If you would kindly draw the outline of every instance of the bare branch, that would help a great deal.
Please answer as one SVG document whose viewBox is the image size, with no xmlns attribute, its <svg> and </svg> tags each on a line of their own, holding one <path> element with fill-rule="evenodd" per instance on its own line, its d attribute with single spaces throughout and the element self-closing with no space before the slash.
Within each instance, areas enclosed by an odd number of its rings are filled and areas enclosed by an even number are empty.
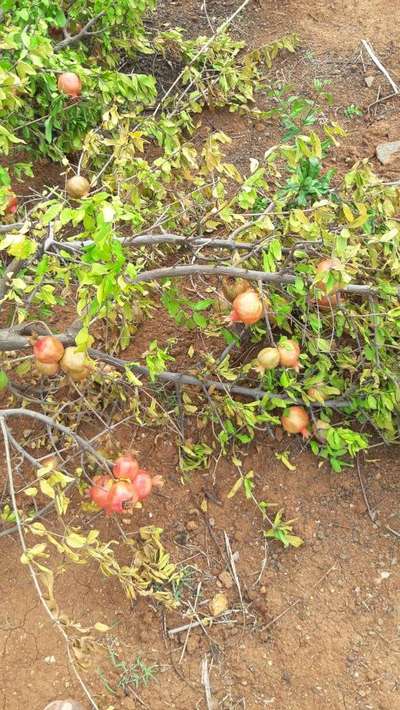
<svg viewBox="0 0 400 710">
<path fill-rule="evenodd" d="M 395 95 L 399 94 L 399 89 L 387 70 L 380 61 L 369 42 L 366 40 L 362 40 L 362 45 L 365 49 L 374 63 L 378 68 L 384 75 L 390 84 L 392 88 Z"/>
<path fill-rule="evenodd" d="M 23 222 L 19 222 L 15 223 L 7 224 L 4 225 L 0 225 L 0 234 L 9 232 L 10 231 L 14 229 L 18 229 L 23 227 L 25 223 Z"/>
<path fill-rule="evenodd" d="M 90 443 L 68 427 L 61 424 L 50 417 L 39 412 L 22 408 L 9 408 L 11 409 L 0 410 L 0 419 L 14 416 L 19 417 L 27 417 L 35 419 L 49 426 L 57 429 L 67 436 L 73 438 L 82 450 L 90 452 L 101 466 L 105 467 L 110 473 L 110 469 L 107 460 L 100 454 L 96 450 Z"/>
<path fill-rule="evenodd" d="M 291 284 L 295 283 L 296 277 L 285 272 L 267 272 L 251 270 L 228 266 L 198 265 L 185 265 L 183 266 L 165 267 L 143 272 L 138 275 L 136 279 L 130 281 L 130 283 L 136 283 L 147 282 L 168 277 L 173 277 L 178 278 L 189 275 L 203 274 L 214 275 L 223 275 L 243 278 L 252 281 L 258 281 L 267 283 L 286 284 Z M 361 284 L 349 284 L 340 291 L 348 294 L 370 295 L 375 294 L 379 297 L 379 291 L 375 288 L 371 286 Z M 400 286 L 396 288 L 400 297 Z"/>
<path fill-rule="evenodd" d="M 86 24 L 77 34 L 72 36 L 70 35 L 60 42 L 54 46 L 54 51 L 58 52 L 83 40 L 94 33 L 89 32 L 90 29 L 97 20 L 105 14 L 103 10 L 102 12 L 97 15 L 86 23 Z"/>
</svg>

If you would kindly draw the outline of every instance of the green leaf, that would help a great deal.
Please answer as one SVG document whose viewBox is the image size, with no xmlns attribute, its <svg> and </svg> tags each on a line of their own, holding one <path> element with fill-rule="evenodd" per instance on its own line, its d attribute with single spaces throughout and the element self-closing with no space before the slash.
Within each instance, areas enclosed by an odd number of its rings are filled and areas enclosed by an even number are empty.
<svg viewBox="0 0 400 710">
<path fill-rule="evenodd" d="M 0 370 L 0 390 L 1 390 L 7 387 L 9 381 L 7 376 L 4 370 Z"/>
</svg>

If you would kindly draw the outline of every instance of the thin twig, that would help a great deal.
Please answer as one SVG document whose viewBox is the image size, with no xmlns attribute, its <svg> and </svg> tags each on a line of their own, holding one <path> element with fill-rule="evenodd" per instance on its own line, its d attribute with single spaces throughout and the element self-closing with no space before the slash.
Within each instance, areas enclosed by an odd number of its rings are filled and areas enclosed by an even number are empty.
<svg viewBox="0 0 400 710">
<path fill-rule="evenodd" d="M 39 420 L 43 423 L 57 429 L 67 436 L 73 438 L 82 449 L 90 452 L 101 466 L 105 467 L 110 472 L 109 464 L 105 458 L 94 449 L 88 441 L 84 439 L 71 429 L 55 421 L 55 420 L 48 416 L 35 411 L 22 408 L 11 408 L 6 410 L 2 409 L 0 411 L 0 417 L 6 418 L 14 416 L 21 417 L 27 417 Z"/>
<path fill-rule="evenodd" d="M 390 84 L 396 96 L 399 92 L 399 89 L 387 70 L 383 65 L 375 53 L 370 43 L 366 40 L 361 40 L 362 46 L 363 46 L 371 58 L 374 63 L 378 68 L 384 75 Z"/>
<path fill-rule="evenodd" d="M 239 579 L 236 568 L 235 561 L 233 556 L 229 538 L 225 530 L 224 531 L 224 537 L 225 545 L 230 567 L 238 592 L 240 600 L 242 610 L 243 620 L 243 626 L 247 625 L 246 624 L 246 619 L 245 610 L 241 588 Z"/>
<path fill-rule="evenodd" d="M 204 687 L 207 706 L 208 710 L 213 710 L 214 707 L 212 697 L 210 683 L 208 667 L 208 659 L 206 654 L 202 660 L 201 671 L 201 682 Z"/>
<path fill-rule="evenodd" d="M 194 624 L 193 623 L 189 625 L 182 650 L 180 658 L 178 664 L 180 664 L 183 660 L 186 650 L 186 649 L 190 634 Z M 201 580 L 198 584 L 193 609 L 194 613 L 196 611 L 197 604 L 199 597 L 202 584 Z"/>
<path fill-rule="evenodd" d="M 397 531 L 391 528 L 390 526 L 386 525 L 386 529 L 388 530 L 397 537 L 400 538 L 400 532 Z"/>
<path fill-rule="evenodd" d="M 225 622 L 215 619 L 212 617 L 206 617 L 202 619 L 197 621 L 192 621 L 191 623 L 187 624 L 171 629 L 167 631 L 168 635 L 171 636 L 181 633 L 188 630 L 190 628 L 195 628 L 201 626 L 205 626 L 218 624 L 225 623 Z M 234 609 L 232 610 L 228 610 L 224 612 L 224 617 L 232 614 L 238 611 Z"/>
<path fill-rule="evenodd" d="M 370 520 L 375 524 L 376 516 L 376 512 L 372 510 L 370 506 L 366 491 L 361 472 L 360 468 L 359 459 L 357 455 L 356 460 L 356 464 L 358 476 L 364 500 Z"/>
<path fill-rule="evenodd" d="M 71 36 L 71 35 L 68 36 L 63 40 L 54 46 L 54 51 L 58 52 L 81 41 L 94 34 L 98 34 L 98 32 L 94 33 L 90 32 L 89 31 L 92 25 L 106 13 L 103 11 L 88 21 L 84 27 L 75 35 Z"/>
</svg>

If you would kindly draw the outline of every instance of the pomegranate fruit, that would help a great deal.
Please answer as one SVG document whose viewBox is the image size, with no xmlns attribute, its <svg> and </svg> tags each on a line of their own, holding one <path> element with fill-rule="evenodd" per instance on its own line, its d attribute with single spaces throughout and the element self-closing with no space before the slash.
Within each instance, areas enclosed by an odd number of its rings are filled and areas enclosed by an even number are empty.
<svg viewBox="0 0 400 710">
<path fill-rule="evenodd" d="M 86 354 L 84 352 L 80 352 L 75 346 L 70 346 L 65 349 L 64 355 L 61 360 L 61 366 L 62 370 L 68 374 L 79 372 L 81 372 L 87 369 L 88 365 Z"/>
<path fill-rule="evenodd" d="M 320 419 L 317 419 L 312 428 L 313 436 L 321 443 L 326 443 L 327 437 L 327 431 L 332 427 L 329 423 L 324 421 Z"/>
<path fill-rule="evenodd" d="M 341 301 L 340 293 L 338 291 L 334 292 L 331 292 L 330 295 L 326 295 L 317 300 L 317 303 L 320 310 L 331 310 L 335 307 L 339 305 Z"/>
<path fill-rule="evenodd" d="M 325 398 L 320 388 L 321 384 L 320 385 L 316 385 L 312 387 L 311 387 L 307 390 L 307 394 L 311 401 L 317 401 L 323 403 L 325 399 Z"/>
<path fill-rule="evenodd" d="M 298 373 L 301 367 L 299 360 L 300 348 L 297 342 L 289 339 L 285 339 L 278 345 L 278 349 L 280 358 L 280 364 L 282 367 L 295 369 Z"/>
<path fill-rule="evenodd" d="M 14 214 L 17 210 L 18 204 L 17 200 L 17 196 L 13 193 L 12 193 L 7 203 L 5 210 L 5 214 Z"/>
<path fill-rule="evenodd" d="M 249 282 L 241 278 L 226 277 L 222 279 L 222 290 L 225 297 L 232 303 L 236 297 L 245 292 L 251 289 Z"/>
<path fill-rule="evenodd" d="M 98 475 L 93 478 L 93 484 L 89 491 L 89 496 L 92 501 L 97 505 L 103 509 L 107 507 L 108 503 L 109 494 L 113 484 L 113 480 L 110 476 L 102 475 Z"/>
<path fill-rule="evenodd" d="M 79 175 L 75 175 L 67 180 L 66 185 L 66 191 L 69 196 L 76 199 L 82 198 L 88 194 L 90 190 L 90 184 L 88 180 L 84 177 Z"/>
<path fill-rule="evenodd" d="M 67 373 L 73 381 L 80 382 L 84 381 L 85 380 L 89 377 L 91 371 L 89 367 L 85 367 L 81 370 L 77 371 L 71 370 Z"/>
<path fill-rule="evenodd" d="M 119 480 L 112 484 L 111 489 L 108 496 L 107 503 L 105 507 L 106 512 L 109 516 L 112 512 L 118 513 L 122 513 L 127 509 L 133 507 L 138 501 L 138 494 L 134 485 L 128 481 Z"/>
<path fill-rule="evenodd" d="M 255 369 L 262 374 L 264 374 L 265 370 L 275 369 L 280 363 L 280 354 L 278 348 L 268 347 L 263 349 L 258 353 L 257 357 L 257 361 L 258 365 Z"/>
<path fill-rule="evenodd" d="M 308 427 L 310 420 L 308 413 L 302 406 L 292 406 L 282 415 L 281 420 L 282 427 L 289 433 L 294 434 L 302 433 L 303 438 L 307 438 L 311 435 L 307 427 Z"/>
<path fill-rule="evenodd" d="M 316 285 L 319 289 L 325 293 L 329 292 L 328 291 L 326 280 L 326 278 L 318 279 L 318 275 L 324 277 L 324 275 L 329 274 L 330 271 L 335 270 L 339 270 L 339 271 L 343 269 L 343 264 L 335 257 L 322 260 L 316 267 L 317 276 L 316 281 Z M 336 285 L 330 290 L 331 295 L 332 294 L 339 290 L 340 286 Z"/>
<path fill-rule="evenodd" d="M 58 82 L 58 87 L 59 91 L 71 97 L 72 98 L 76 98 L 80 96 L 82 86 L 81 81 L 78 75 L 72 72 L 65 72 L 59 75 Z"/>
<path fill-rule="evenodd" d="M 127 479 L 133 482 L 136 478 L 139 472 L 139 465 L 137 459 L 132 453 L 128 452 L 119 457 L 115 462 L 113 466 L 113 475 L 118 479 Z"/>
<path fill-rule="evenodd" d="M 233 309 L 230 316 L 230 322 L 241 322 L 250 325 L 256 323 L 263 316 L 263 304 L 258 294 L 254 290 L 250 289 L 238 295 L 233 302 Z"/>
<path fill-rule="evenodd" d="M 33 345 L 33 353 L 36 359 L 40 362 L 49 364 L 56 363 L 62 359 L 64 355 L 64 346 L 55 336 L 44 336 L 38 338 Z"/>
<path fill-rule="evenodd" d="M 153 485 L 153 481 L 151 475 L 144 469 L 139 469 L 134 481 L 134 486 L 137 492 L 139 501 L 142 501 L 150 495 Z"/>
<path fill-rule="evenodd" d="M 36 359 L 35 364 L 37 370 L 41 375 L 49 377 L 56 375 L 60 371 L 59 363 L 57 362 L 46 363 Z"/>
</svg>

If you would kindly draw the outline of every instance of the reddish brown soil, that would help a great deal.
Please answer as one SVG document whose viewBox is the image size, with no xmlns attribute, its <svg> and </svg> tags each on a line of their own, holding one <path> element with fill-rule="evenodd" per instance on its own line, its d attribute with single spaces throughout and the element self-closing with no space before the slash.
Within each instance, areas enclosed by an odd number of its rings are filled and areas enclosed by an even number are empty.
<svg viewBox="0 0 400 710">
<path fill-rule="evenodd" d="M 103 644 L 117 646 L 120 657 L 131 663 L 139 654 L 148 665 L 156 665 L 155 677 L 147 687 L 139 686 L 136 698 L 123 696 L 117 688 L 119 678 L 104 649 L 81 674 L 101 710 L 127 708 L 194 710 L 207 707 L 201 676 L 201 660 L 207 655 L 214 708 L 255 710 L 270 707 L 280 710 L 391 710 L 399 706 L 399 664 L 400 640 L 398 553 L 400 470 L 397 451 L 379 446 L 370 450 L 360 469 L 376 522 L 369 519 L 356 469 L 333 475 L 293 440 L 271 441 L 262 433 L 242 454 L 243 471 L 254 469 L 257 496 L 282 509 L 306 543 L 297 550 L 285 550 L 275 542 L 264 545 L 261 522 L 254 505 L 239 493 L 232 500 L 226 497 L 238 474 L 228 459 L 211 463 L 210 470 L 194 473 L 186 485 L 180 483 L 175 436 L 169 429 L 146 429 L 134 426 L 117 431 L 116 441 L 138 448 L 142 460 L 164 473 L 167 482 L 162 497 L 154 498 L 124 526 L 130 532 L 150 522 L 165 529 L 163 540 L 173 560 L 194 566 L 193 578 L 185 592 L 181 610 L 164 614 L 141 598 L 131 609 L 117 582 L 101 577 L 94 567 L 71 567 L 55 581 L 57 602 L 69 618 L 86 626 L 101 621 L 112 627 Z M 375 68 L 358 60 L 361 38 L 369 39 L 396 81 L 400 81 L 398 26 L 400 11 L 397 0 L 330 1 L 253 0 L 233 29 L 255 46 L 294 30 L 302 39 L 301 50 L 278 61 L 271 75 L 294 84 L 293 93 L 312 95 L 313 78 L 330 79 L 337 118 L 348 127 L 349 136 L 335 158 L 340 172 L 357 158 L 373 157 L 376 142 L 399 137 L 398 103 L 385 102 L 351 120 L 344 119 L 343 109 L 351 103 L 365 108 L 375 100 L 379 85 L 385 94 L 391 91 Z M 73 696 L 90 708 L 69 666 L 63 640 L 44 615 L 26 569 L 19 564 L 20 548 L 16 537 L 0 538 L 0 633 L 2 710 L 42 710 L 51 699 Z M 225 569 L 224 530 L 238 556 L 236 564 L 245 614 L 236 585 L 225 591 L 234 614 L 208 629 L 193 628 L 181 661 L 186 633 L 176 634 L 170 641 L 162 630 L 182 625 L 189 622 L 187 602 L 195 603 L 197 585 L 202 582 L 197 607 L 201 616 L 208 614 L 208 602 L 221 587 L 217 576 Z M 230 115 L 207 115 L 202 122 L 223 129 L 233 137 L 232 154 L 242 164 L 274 144 L 275 126 L 263 127 Z M 200 0 L 169 1 L 160 9 L 160 22 L 180 23 L 193 34 L 208 29 Z M 136 357 L 151 339 L 175 336 L 173 325 L 159 317 L 138 331 Z M 239 0 L 206 0 L 210 21 L 216 24 L 234 11 Z M 115 522 L 96 519 L 91 525 L 101 525 L 102 537 L 116 539 L 120 534 Z M 274 454 L 288 449 L 297 469 L 291 473 L 277 460 Z M 398 178 L 398 164 L 385 171 L 373 160 L 374 167 L 390 179 Z M 191 338 L 178 343 L 175 353 L 180 364 Z M 47 173 L 36 187 L 57 182 L 57 176 Z M 376 77 L 372 89 L 365 87 L 364 74 Z M 200 502 L 209 494 L 207 514 L 200 513 Z M 75 524 L 85 523 L 76 506 Z"/>
</svg>

